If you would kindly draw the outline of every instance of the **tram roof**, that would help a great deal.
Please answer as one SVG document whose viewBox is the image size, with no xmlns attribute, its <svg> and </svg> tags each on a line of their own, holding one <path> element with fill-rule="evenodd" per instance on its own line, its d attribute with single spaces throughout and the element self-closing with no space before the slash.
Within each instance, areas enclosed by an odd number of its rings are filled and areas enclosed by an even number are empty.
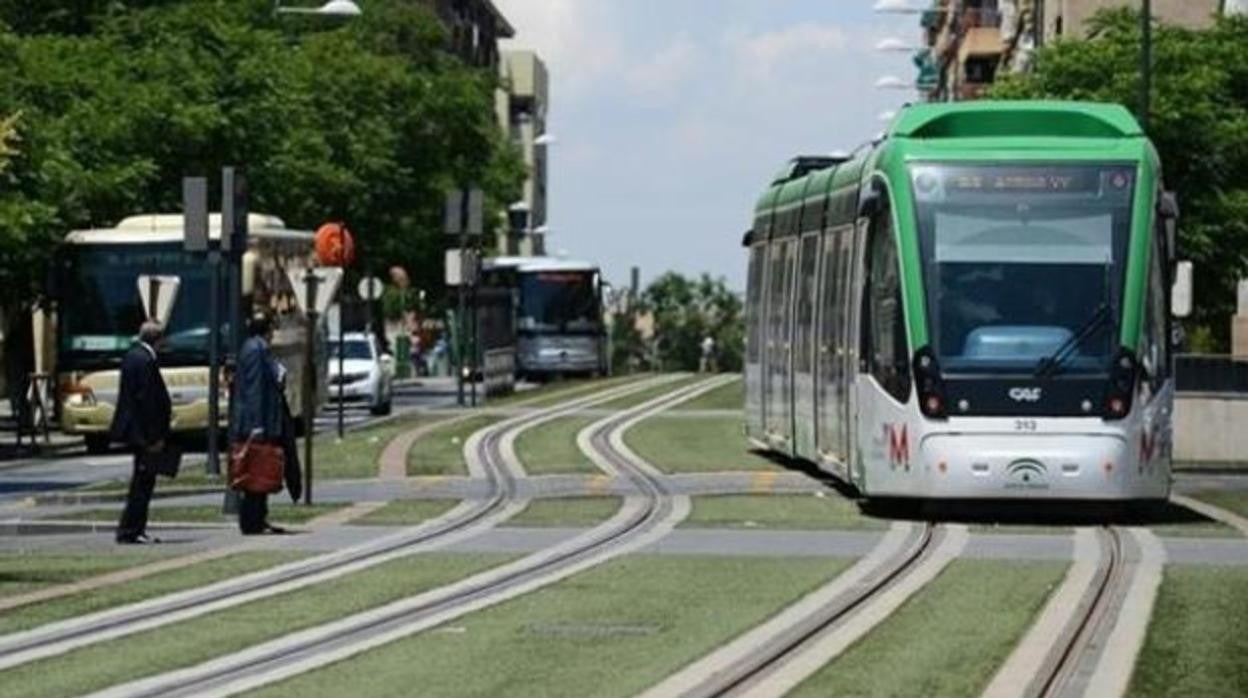
<svg viewBox="0 0 1248 698">
<path fill-rule="evenodd" d="M 111 243 L 130 244 L 176 242 L 184 240 L 184 217 L 180 214 L 144 214 L 125 218 L 116 227 L 73 231 L 66 236 L 65 242 L 72 244 L 102 244 Z M 282 219 L 275 216 L 259 214 L 248 214 L 248 234 L 256 237 L 302 239 L 311 240 L 313 236 L 311 232 L 288 229 Z M 209 236 L 213 239 L 220 239 L 222 223 L 220 214 L 210 214 L 209 219 Z"/>
<path fill-rule="evenodd" d="M 1142 137 L 1145 133 L 1132 114 L 1123 106 L 1116 104 L 1070 101 L 1040 101 L 1036 100 L 996 101 L 986 100 L 954 103 L 928 103 L 912 105 L 902 110 L 887 132 L 890 136 L 898 138 L 925 139 L 1013 137 L 1132 138 Z"/>
<path fill-rule="evenodd" d="M 512 268 L 520 272 L 565 271 L 599 271 L 599 265 L 588 262 L 550 257 L 525 257 L 505 256 L 486 259 L 483 263 L 487 269 Z"/>
</svg>

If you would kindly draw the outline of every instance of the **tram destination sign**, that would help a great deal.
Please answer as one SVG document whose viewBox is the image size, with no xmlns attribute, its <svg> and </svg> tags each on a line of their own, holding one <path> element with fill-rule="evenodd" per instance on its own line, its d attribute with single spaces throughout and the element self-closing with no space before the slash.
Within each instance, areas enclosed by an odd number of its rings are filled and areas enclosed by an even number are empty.
<svg viewBox="0 0 1248 698">
<path fill-rule="evenodd" d="M 1113 197 L 1130 193 L 1134 184 L 1134 174 L 1129 166 L 1100 167 L 1096 166 L 972 167 L 948 166 L 918 169 L 915 176 L 915 184 L 921 196 L 943 189 L 947 195 L 1007 195 L 1056 196 L 1097 198 L 1105 196 Z"/>
</svg>

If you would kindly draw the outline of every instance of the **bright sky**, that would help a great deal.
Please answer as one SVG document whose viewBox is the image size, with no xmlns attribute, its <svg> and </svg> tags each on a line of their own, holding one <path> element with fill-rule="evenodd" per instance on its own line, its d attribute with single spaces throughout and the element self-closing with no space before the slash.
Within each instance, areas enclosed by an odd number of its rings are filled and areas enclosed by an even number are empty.
<svg viewBox="0 0 1248 698">
<path fill-rule="evenodd" d="M 733 288 L 743 289 L 746 263 L 739 239 L 750 224 L 753 205 L 772 174 L 792 155 L 851 150 L 883 129 L 879 114 L 915 97 L 914 91 L 876 89 L 873 84 L 885 74 L 912 80 L 915 74 L 908 54 L 876 51 L 879 39 L 894 36 L 916 44 L 919 34 L 915 15 L 874 15 L 873 0 L 494 0 L 518 31 L 504 47 L 536 49 L 547 63 L 552 81 L 548 130 L 559 140 L 551 150 L 548 252 L 600 262 L 612 283 L 625 284 L 632 265 L 641 266 L 643 283 L 668 269 L 726 277 Z"/>
</svg>

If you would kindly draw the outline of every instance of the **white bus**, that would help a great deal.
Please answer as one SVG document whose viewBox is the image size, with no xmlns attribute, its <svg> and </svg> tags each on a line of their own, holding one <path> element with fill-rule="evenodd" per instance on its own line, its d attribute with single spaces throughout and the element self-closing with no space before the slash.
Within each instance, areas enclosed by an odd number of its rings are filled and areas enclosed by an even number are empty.
<svg viewBox="0 0 1248 698">
<path fill-rule="evenodd" d="M 136 282 L 140 275 L 177 275 L 182 281 L 166 333 L 166 343 L 161 355 L 162 371 L 173 401 L 172 427 L 175 433 L 205 432 L 208 426 L 209 267 L 203 256 L 184 251 L 183 216 L 147 214 L 126 218 L 116 228 L 75 231 L 68 235 L 57 259 L 54 295 L 56 300 L 57 394 L 61 430 L 66 434 L 83 436 L 91 452 L 105 451 L 118 388 L 120 360 L 132 345 L 144 316 Z M 253 214 L 248 217 L 249 245 L 242 262 L 243 322 L 254 312 L 265 308 L 275 320 L 274 355 L 288 368 L 287 390 L 291 408 L 301 417 L 303 328 L 286 271 L 314 264 L 314 236 L 309 232 L 290 230 L 280 218 Z M 227 285 L 223 266 L 221 307 L 223 355 L 228 342 Z M 223 380 L 219 414 L 224 425 L 227 413 L 227 382 Z M 220 237 L 220 215 L 210 216 L 210 235 L 214 240 Z"/>
</svg>

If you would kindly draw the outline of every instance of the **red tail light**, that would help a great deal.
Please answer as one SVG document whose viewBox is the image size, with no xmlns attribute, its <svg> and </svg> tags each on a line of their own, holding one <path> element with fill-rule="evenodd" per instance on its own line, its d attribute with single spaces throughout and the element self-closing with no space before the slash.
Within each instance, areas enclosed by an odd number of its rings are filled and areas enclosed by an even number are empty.
<svg viewBox="0 0 1248 698">
<path fill-rule="evenodd" d="M 1132 353 L 1128 350 L 1122 349 L 1115 358 L 1111 371 L 1104 402 L 1104 418 L 1108 420 L 1118 420 L 1124 418 L 1130 413 L 1138 377 L 1138 365 Z"/>
</svg>

